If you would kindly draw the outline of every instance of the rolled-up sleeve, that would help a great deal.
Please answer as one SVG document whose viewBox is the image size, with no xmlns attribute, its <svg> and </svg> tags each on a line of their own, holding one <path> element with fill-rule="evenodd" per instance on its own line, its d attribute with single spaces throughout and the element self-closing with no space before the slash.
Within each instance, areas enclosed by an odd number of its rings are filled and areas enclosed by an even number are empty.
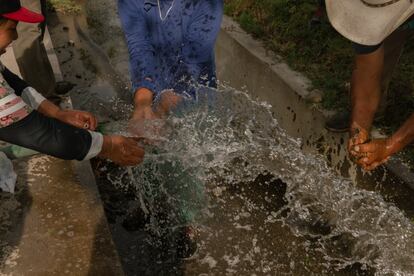
<svg viewBox="0 0 414 276">
<path fill-rule="evenodd" d="M 128 47 L 130 59 L 131 81 L 132 83 L 133 93 L 140 88 L 146 88 L 157 94 L 156 78 L 155 61 L 154 57 L 155 53 L 154 49 L 150 41 L 148 27 L 146 23 L 142 8 L 140 8 L 140 1 L 126 0 L 119 0 L 118 3 L 119 14 Z"/>
</svg>

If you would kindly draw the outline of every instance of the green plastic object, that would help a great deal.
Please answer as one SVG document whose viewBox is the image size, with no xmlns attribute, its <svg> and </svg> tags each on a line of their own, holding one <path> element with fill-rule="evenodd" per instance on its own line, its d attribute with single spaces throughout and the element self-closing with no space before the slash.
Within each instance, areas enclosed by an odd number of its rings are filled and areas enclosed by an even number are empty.
<svg viewBox="0 0 414 276">
<path fill-rule="evenodd" d="M 16 159 L 33 155 L 38 154 L 38 152 L 33 150 L 15 145 L 7 145 L 7 146 L 0 148 L 0 151 L 4 152 L 6 154 L 8 158 L 12 159 Z"/>
</svg>

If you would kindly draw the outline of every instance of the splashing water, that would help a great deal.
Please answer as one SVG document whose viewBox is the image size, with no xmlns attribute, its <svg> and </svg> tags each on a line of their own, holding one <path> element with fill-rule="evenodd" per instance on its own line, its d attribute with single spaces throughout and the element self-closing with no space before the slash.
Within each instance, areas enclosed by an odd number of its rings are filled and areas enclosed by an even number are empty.
<svg viewBox="0 0 414 276">
<path fill-rule="evenodd" d="M 144 164 L 126 171 L 133 182 L 110 178 L 121 187 L 134 186 L 137 198 L 145 212 L 151 215 L 150 227 L 157 233 L 188 223 L 197 224 L 200 230 L 199 250 L 195 260 L 185 266 L 188 273 L 235 274 L 239 275 L 326 274 L 349 275 L 361 270 L 380 275 L 405 275 L 414 274 L 414 226 L 401 210 L 386 201 L 377 193 L 358 189 L 348 180 L 337 176 L 327 165 L 322 156 L 306 154 L 301 151 L 301 141 L 290 137 L 279 127 L 267 104 L 254 101 L 245 93 L 225 88 L 218 92 L 208 91 L 200 92 L 196 102 L 184 101 L 165 122 L 157 144 L 147 149 Z M 125 126 L 118 124 L 118 130 Z"/>
</svg>

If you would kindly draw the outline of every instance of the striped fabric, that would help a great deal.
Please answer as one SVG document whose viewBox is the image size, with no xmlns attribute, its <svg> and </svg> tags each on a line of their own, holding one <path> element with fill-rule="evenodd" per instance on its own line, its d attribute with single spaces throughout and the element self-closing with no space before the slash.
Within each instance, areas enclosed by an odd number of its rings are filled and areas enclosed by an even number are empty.
<svg viewBox="0 0 414 276">
<path fill-rule="evenodd" d="M 6 81 L 3 76 L 3 72 L 5 69 L 4 65 L 0 63 L 0 128 L 8 126 L 15 122 L 16 122 L 26 117 L 32 110 L 29 106 L 25 104 L 21 97 L 17 96 L 14 91 Z"/>
</svg>

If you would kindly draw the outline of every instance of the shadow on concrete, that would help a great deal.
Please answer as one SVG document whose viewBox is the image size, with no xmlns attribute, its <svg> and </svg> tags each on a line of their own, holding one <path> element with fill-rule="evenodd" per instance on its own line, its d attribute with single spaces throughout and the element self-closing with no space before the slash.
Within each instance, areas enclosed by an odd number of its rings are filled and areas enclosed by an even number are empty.
<svg viewBox="0 0 414 276">
<path fill-rule="evenodd" d="M 90 260 L 89 271 L 85 275 L 95 276 L 96 275 L 109 275 L 113 276 L 124 275 L 123 270 L 118 259 L 118 254 L 113 245 L 111 234 L 108 228 L 108 224 L 105 217 L 102 217 L 100 221 L 96 226 L 96 230 L 93 242 L 92 248 L 92 252 Z"/>
<path fill-rule="evenodd" d="M 25 219 L 32 206 L 32 197 L 29 191 L 26 162 L 22 161 L 14 161 L 14 167 L 18 176 L 14 195 L 13 194 L 0 191 L 0 272 L 5 273 L 11 269 L 16 265 L 19 254 L 17 247 L 21 241 L 23 230 L 25 226 Z"/>
</svg>

